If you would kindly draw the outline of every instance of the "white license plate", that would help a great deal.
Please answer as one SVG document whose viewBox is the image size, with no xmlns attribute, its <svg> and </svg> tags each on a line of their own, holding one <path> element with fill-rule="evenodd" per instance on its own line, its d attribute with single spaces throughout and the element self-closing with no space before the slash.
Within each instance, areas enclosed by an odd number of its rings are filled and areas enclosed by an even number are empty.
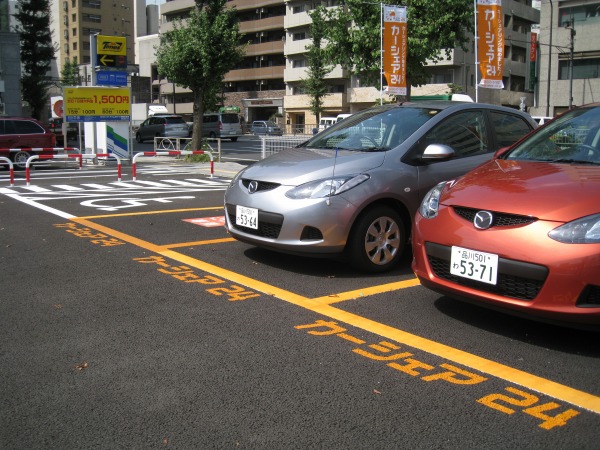
<svg viewBox="0 0 600 450">
<path fill-rule="evenodd" d="M 237 204 L 236 209 L 236 224 L 241 226 L 254 229 L 258 229 L 258 209 L 241 206 Z"/>
<path fill-rule="evenodd" d="M 498 259 L 498 255 L 487 253 L 465 248 L 453 246 L 451 253 L 450 272 L 454 275 L 479 281 L 486 283 L 495 285 L 497 281 Z"/>
</svg>

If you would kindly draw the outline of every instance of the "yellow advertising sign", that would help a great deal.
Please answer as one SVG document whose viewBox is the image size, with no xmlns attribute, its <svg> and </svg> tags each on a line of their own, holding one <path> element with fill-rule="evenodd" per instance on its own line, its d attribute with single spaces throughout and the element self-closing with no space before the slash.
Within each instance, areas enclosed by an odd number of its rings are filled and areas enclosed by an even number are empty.
<svg viewBox="0 0 600 450">
<path fill-rule="evenodd" d="M 97 35 L 97 54 L 110 55 L 125 56 L 127 48 L 126 47 L 126 37 L 112 36 L 107 36 Z"/>
<path fill-rule="evenodd" d="M 63 109 L 66 122 L 100 122 L 129 121 L 131 113 L 130 100 L 130 87 L 84 87 L 68 87 L 64 88 L 64 104 Z"/>
</svg>

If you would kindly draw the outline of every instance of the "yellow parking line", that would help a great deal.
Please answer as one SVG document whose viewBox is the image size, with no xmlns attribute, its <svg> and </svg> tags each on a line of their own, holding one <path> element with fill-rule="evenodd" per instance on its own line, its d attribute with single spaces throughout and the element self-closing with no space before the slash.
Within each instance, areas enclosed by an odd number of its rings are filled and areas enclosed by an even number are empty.
<svg viewBox="0 0 600 450">
<path fill-rule="evenodd" d="M 420 284 L 417 278 L 407 280 L 365 288 L 341 293 L 332 294 L 325 296 L 313 298 L 312 301 L 324 304 L 333 304 L 349 300 L 354 300 L 365 297 L 378 294 L 397 290 L 420 285 Z"/>
<path fill-rule="evenodd" d="M 129 243 L 214 275 L 242 285 L 329 318 L 383 337 L 464 366 L 542 394 L 558 399 L 600 415 L 600 397 L 546 379 L 502 364 L 392 327 L 337 308 L 328 303 L 327 297 L 311 299 L 217 266 L 196 259 L 98 224 L 83 218 L 73 218 L 72 221 L 100 231 Z M 343 296 L 351 296 L 349 292 Z M 408 287 L 406 282 L 398 282 L 405 283 L 404 287 Z M 394 283 L 385 286 L 391 287 Z"/>
<path fill-rule="evenodd" d="M 201 245 L 232 242 L 236 240 L 233 238 L 223 238 L 221 239 L 217 239 L 198 241 L 181 243 L 173 244 L 166 244 L 161 246 L 162 248 L 167 249 L 186 247 L 191 247 Z"/>
</svg>

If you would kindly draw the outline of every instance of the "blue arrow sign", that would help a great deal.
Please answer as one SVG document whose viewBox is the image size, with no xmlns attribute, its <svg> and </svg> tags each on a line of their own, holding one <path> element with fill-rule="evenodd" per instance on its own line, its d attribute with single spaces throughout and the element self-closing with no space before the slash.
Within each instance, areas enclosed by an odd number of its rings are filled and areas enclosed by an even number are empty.
<svg viewBox="0 0 600 450">
<path fill-rule="evenodd" d="M 96 82 L 98 86 L 127 86 L 128 73 L 121 71 L 98 71 L 96 75 Z"/>
</svg>

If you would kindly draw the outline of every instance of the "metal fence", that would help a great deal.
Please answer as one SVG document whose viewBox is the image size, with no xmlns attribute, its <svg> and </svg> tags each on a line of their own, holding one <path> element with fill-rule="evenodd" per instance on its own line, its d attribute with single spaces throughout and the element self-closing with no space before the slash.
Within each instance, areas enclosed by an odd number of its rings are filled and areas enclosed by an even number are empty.
<svg viewBox="0 0 600 450">
<path fill-rule="evenodd" d="M 261 156 L 263 159 L 271 155 L 279 152 L 283 150 L 295 147 L 303 143 L 313 136 L 312 134 L 308 135 L 304 134 L 299 134 L 295 135 L 273 136 L 261 136 L 261 145 L 262 149 Z"/>
</svg>

